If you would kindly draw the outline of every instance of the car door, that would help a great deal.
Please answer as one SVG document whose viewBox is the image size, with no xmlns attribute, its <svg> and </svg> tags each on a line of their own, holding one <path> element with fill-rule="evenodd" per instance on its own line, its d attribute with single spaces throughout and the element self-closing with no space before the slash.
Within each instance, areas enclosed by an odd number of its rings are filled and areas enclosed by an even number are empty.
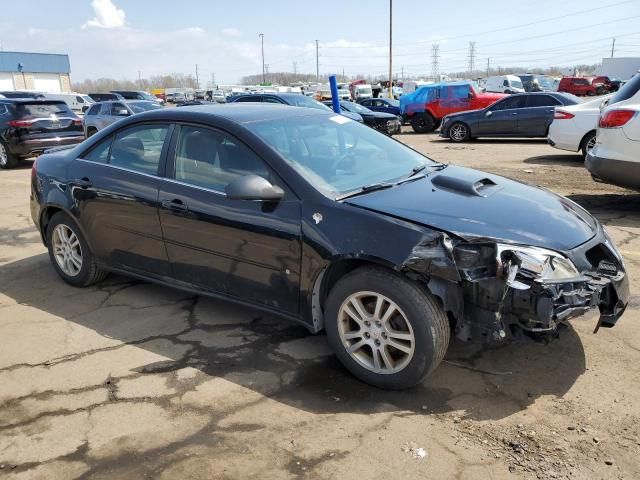
<svg viewBox="0 0 640 480">
<path fill-rule="evenodd" d="M 503 99 L 486 108 L 478 121 L 478 136 L 497 135 L 516 135 L 518 131 L 519 116 L 522 109 L 526 104 L 526 96 L 516 94 Z"/>
<path fill-rule="evenodd" d="M 299 200 L 253 151 L 241 141 L 225 132 L 197 125 L 180 125 L 174 135 L 167 175 L 160 192 L 160 217 L 167 251 L 175 277 L 179 280 L 204 289 L 292 313 L 298 313 L 301 254 L 301 208 Z M 285 190 L 285 198 L 276 203 L 228 199 L 225 193 L 225 186 L 242 175 L 261 175 Z"/>
<path fill-rule="evenodd" d="M 551 95 L 543 94 L 533 94 L 527 96 L 527 106 L 521 110 L 519 114 L 518 129 L 521 135 L 529 137 L 546 137 L 549 126 L 553 120 L 556 105 L 557 107 L 563 104 Z"/>
<path fill-rule="evenodd" d="M 100 260 L 116 267 L 164 277 L 171 273 L 158 216 L 158 194 L 161 181 L 158 172 L 162 170 L 171 126 L 165 123 L 149 123 L 127 127 L 103 140 L 74 160 L 69 170 L 74 175 L 68 186 L 75 205 L 77 217 L 87 237 L 93 252 Z"/>
</svg>

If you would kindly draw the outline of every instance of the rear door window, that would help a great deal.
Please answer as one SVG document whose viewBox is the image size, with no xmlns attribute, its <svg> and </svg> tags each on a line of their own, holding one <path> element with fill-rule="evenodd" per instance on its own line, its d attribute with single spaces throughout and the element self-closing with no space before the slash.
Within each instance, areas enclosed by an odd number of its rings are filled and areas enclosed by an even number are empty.
<svg viewBox="0 0 640 480">
<path fill-rule="evenodd" d="M 635 95 L 640 89 L 640 72 L 633 77 L 614 94 L 609 100 L 608 105 L 614 104 L 620 102 L 627 100 Z"/>
<path fill-rule="evenodd" d="M 129 128 L 122 131 L 117 134 L 114 139 L 109 158 L 109 164 L 130 170 L 146 174 L 157 175 L 163 148 L 167 133 L 169 128 L 168 125 L 142 125 Z"/>
<path fill-rule="evenodd" d="M 522 108 L 526 105 L 526 100 L 525 96 L 519 95 L 515 95 L 508 97 L 503 100 L 498 102 L 491 107 L 491 110 L 495 111 Z"/>
<path fill-rule="evenodd" d="M 562 105 L 562 103 L 553 97 L 549 95 L 530 95 L 528 101 L 528 107 L 540 107 L 555 106 Z"/>
<path fill-rule="evenodd" d="M 101 105 L 93 105 L 85 114 L 86 116 L 97 115 L 101 107 Z"/>
</svg>

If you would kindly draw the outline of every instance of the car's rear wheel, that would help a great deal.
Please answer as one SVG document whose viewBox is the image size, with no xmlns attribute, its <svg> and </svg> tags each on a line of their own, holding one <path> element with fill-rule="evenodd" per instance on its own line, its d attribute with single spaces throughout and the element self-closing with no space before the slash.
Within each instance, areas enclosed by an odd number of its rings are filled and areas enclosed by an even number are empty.
<svg viewBox="0 0 640 480">
<path fill-rule="evenodd" d="M 443 358 L 449 343 L 449 325 L 444 311 L 435 299 L 420 287 L 394 272 L 374 267 L 358 268 L 344 277 L 332 288 L 326 303 L 326 329 L 329 342 L 338 358 L 353 375 L 365 382 L 381 388 L 392 389 L 404 389 L 419 383 L 436 368 Z"/>
<path fill-rule="evenodd" d="M 0 169 L 8 169 L 13 168 L 18 164 L 18 159 L 13 155 L 11 153 L 6 145 L 0 140 Z"/>
<path fill-rule="evenodd" d="M 581 145 L 581 150 L 584 158 L 586 159 L 587 153 L 595 146 L 596 142 L 596 132 L 592 131 L 587 134 L 583 139 Z"/>
<path fill-rule="evenodd" d="M 460 122 L 456 122 L 450 126 L 448 131 L 449 137 L 452 141 L 457 143 L 462 142 L 469 140 L 470 136 L 469 127 L 464 123 Z"/>
<path fill-rule="evenodd" d="M 57 212 L 48 223 L 46 237 L 51 263 L 58 274 L 65 282 L 78 287 L 85 287 L 104 279 L 107 273 L 100 269 L 85 239 L 76 223 L 65 212 Z"/>
<path fill-rule="evenodd" d="M 411 125 L 413 129 L 416 133 L 427 133 L 433 131 L 435 123 L 433 119 L 430 114 L 426 113 L 419 113 L 414 115 L 411 121 Z"/>
<path fill-rule="evenodd" d="M 95 128 L 89 128 L 87 131 L 87 138 L 91 137 L 93 135 L 99 131 Z"/>
</svg>

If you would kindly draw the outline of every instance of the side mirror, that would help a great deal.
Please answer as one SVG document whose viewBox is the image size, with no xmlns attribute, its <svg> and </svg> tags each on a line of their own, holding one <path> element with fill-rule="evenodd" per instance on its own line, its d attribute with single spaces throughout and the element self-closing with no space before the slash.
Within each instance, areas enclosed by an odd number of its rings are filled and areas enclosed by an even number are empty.
<svg viewBox="0 0 640 480">
<path fill-rule="evenodd" d="M 284 196 L 284 190 L 277 186 L 272 185 L 269 181 L 262 177 L 257 175 L 248 175 L 237 178 L 225 187 L 225 193 L 229 199 L 238 200 L 267 201 L 280 201 Z"/>
<path fill-rule="evenodd" d="M 129 114 L 128 110 L 124 109 L 121 109 L 117 111 L 117 115 L 120 116 L 129 116 Z"/>
<path fill-rule="evenodd" d="M 487 111 L 485 114 L 486 117 L 490 117 L 492 115 L 492 111 Z"/>
</svg>

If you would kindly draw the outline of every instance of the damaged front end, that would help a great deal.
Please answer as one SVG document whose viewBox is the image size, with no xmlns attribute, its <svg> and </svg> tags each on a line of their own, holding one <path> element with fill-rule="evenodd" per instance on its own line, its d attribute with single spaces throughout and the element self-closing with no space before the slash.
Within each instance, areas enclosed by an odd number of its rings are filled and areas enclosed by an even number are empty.
<svg viewBox="0 0 640 480">
<path fill-rule="evenodd" d="M 448 238 L 438 244 L 440 250 L 448 250 L 437 262 L 433 257 L 427 262 L 420 263 L 419 256 L 432 250 L 423 246 L 416 247 L 403 267 L 420 274 L 434 294 L 441 298 L 447 311 L 454 317 L 456 336 L 465 341 L 498 342 L 520 337 L 524 335 L 540 340 L 547 340 L 556 337 L 559 324 L 584 314 L 594 308 L 599 308 L 600 316 L 595 331 L 601 326 L 612 327 L 624 311 L 628 302 L 629 288 L 623 260 L 605 232 L 601 230 L 598 235 L 585 244 L 565 254 L 537 247 L 514 245 L 489 241 L 460 241 L 454 245 Z M 422 271 L 416 270 L 416 265 L 421 265 Z M 453 278 L 454 268 L 458 278 Z"/>
</svg>

